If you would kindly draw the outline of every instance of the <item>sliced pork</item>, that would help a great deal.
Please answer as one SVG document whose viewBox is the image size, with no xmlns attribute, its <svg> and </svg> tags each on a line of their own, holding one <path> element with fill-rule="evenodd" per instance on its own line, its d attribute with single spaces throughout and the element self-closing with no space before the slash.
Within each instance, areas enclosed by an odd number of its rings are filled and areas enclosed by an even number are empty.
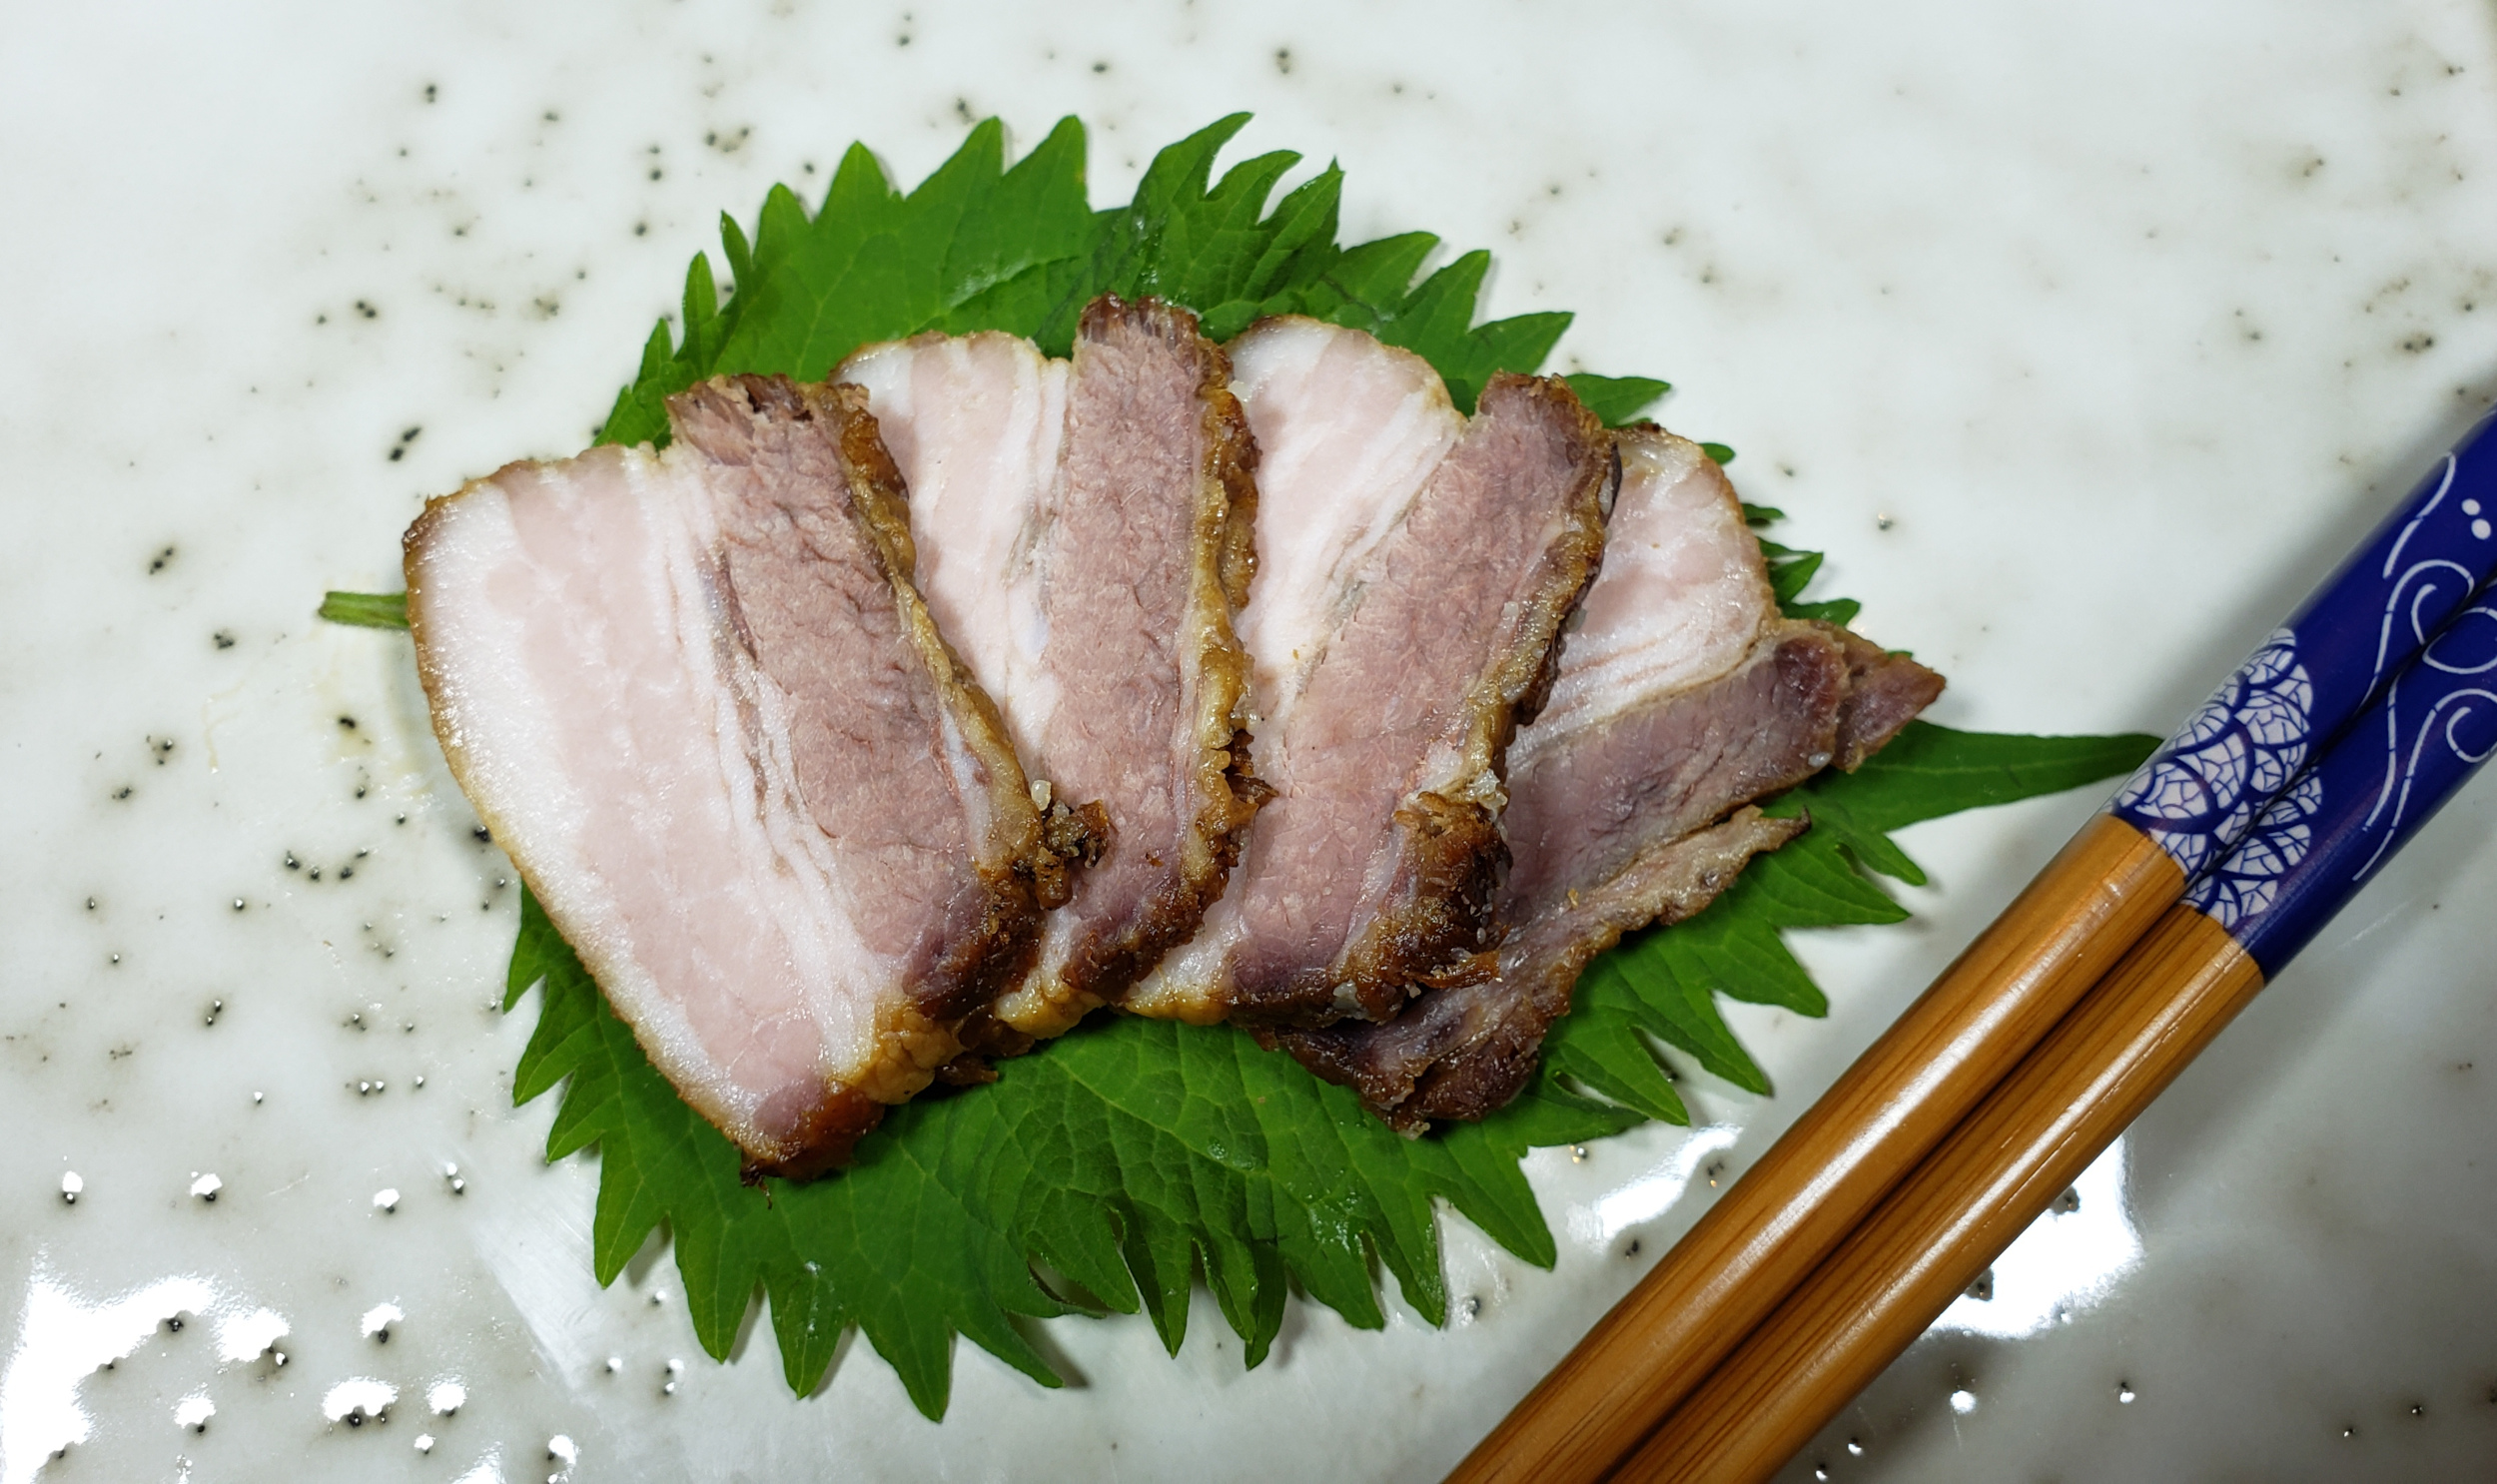
<svg viewBox="0 0 2497 1484">
<path fill-rule="evenodd" d="M 1475 1118 L 1507 1103 L 1532 1075 L 1549 1024 L 1566 1010 L 1579 971 L 1629 929 L 1684 920 L 1708 905 L 1753 856 L 1799 834 L 1806 822 L 1765 818 L 1749 801 L 1800 782 L 1834 762 L 1852 768 L 1940 693 L 1941 677 L 1836 627 L 1780 618 L 1756 540 L 1722 471 L 1693 444 L 1648 426 L 1619 435 L 1623 474 L 1602 569 L 1564 646 L 1548 704 L 1510 749 L 1506 830 L 1513 862 L 1499 899 L 1507 930 L 1492 977 L 1430 990 L 1386 1025 L 1344 1025 L 1280 1038 L 1313 1071 L 1357 1090 L 1372 1109 L 1407 1130 L 1437 1118 Z"/>
<path fill-rule="evenodd" d="M 1029 342 L 1003 335 L 931 336 L 859 352 L 834 374 L 864 388 L 909 489 L 924 589 L 941 628 L 1002 706 L 1026 768 L 1049 789 L 1054 831 L 1088 857 L 1068 904 L 1047 920 L 1037 965 L 994 1013 L 1018 1033 L 1052 1036 L 1126 989 L 1192 933 L 1223 886 L 1258 796 L 1248 765 L 1245 665 L 1231 612 L 1248 594 L 1254 499 L 1251 447 L 1225 358 L 1184 310 L 1105 297 L 1083 314 L 1072 363 L 1047 360 Z"/>
<path fill-rule="evenodd" d="M 1457 413 L 1428 364 L 1360 333 L 1292 317 L 1255 326 L 1231 347 L 1236 386 L 1258 444 L 1257 587 L 1240 622 L 1253 674 L 1258 772 L 1271 789 L 1227 892 L 1197 935 L 1122 1003 L 1139 1014 L 1273 1027 L 1391 1016 L 1421 982 L 1468 970 L 1497 939 L 1490 909 L 1503 860 L 1501 763 L 1515 727 L 1543 699 L 1559 629 L 1579 600 L 1603 545 L 1603 514 L 1617 476 L 1610 437 L 1560 380 L 1495 375 L 1470 420 Z"/>
<path fill-rule="evenodd" d="M 560 463 L 517 463 L 429 505 L 406 538 L 410 617 L 436 731 L 454 774 L 547 912 L 660 1071 L 763 1171 L 803 1175 L 844 1160 L 858 1135 L 959 1057 L 963 1022 L 1015 982 L 1030 961 L 1042 911 L 1066 895 L 1065 875 L 994 707 L 953 663 L 913 585 L 913 549 L 899 480 L 858 390 L 745 376 L 709 381 L 669 400 L 673 442 L 664 452 L 604 447 Z"/>
<path fill-rule="evenodd" d="M 1838 720 L 1834 766 L 1850 773 L 1891 739 L 1939 696 L 1945 685 L 1940 675 L 1841 627 L 1825 626 L 1844 648 L 1849 664 L 1849 691 Z"/>
</svg>

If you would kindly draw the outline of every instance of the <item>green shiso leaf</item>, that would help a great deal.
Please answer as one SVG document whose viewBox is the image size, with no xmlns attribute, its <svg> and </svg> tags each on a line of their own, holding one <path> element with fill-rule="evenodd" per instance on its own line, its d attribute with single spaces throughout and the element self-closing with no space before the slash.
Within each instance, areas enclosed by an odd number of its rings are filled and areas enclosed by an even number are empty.
<svg viewBox="0 0 2497 1484">
<path fill-rule="evenodd" d="M 1671 389 L 1669 382 L 1647 377 L 1613 377 L 1584 373 L 1572 373 L 1563 377 L 1584 403 L 1609 426 L 1619 426 L 1634 419 Z"/>
<path fill-rule="evenodd" d="M 1519 1166 L 1527 1149 L 1610 1135 L 1647 1118 L 1688 1122 L 1658 1046 L 1755 1093 L 1770 1085 L 1717 1010 L 1717 996 L 1823 1015 L 1826 1001 L 1782 942 L 1785 929 L 1900 921 L 1906 915 L 1866 872 L 1923 880 L 1886 832 L 1939 814 L 2072 788 L 2131 768 L 2153 739 L 1985 737 L 1919 723 L 1853 776 L 1820 778 L 1772 806 L 1813 814 L 1814 831 L 1756 865 L 1711 908 L 1684 926 L 1638 935 L 1591 966 L 1527 1093 L 1486 1120 L 1406 1140 L 1363 1112 L 1355 1099 L 1238 1031 L 1112 1017 L 1000 1068 L 995 1084 L 896 1108 L 843 1174 L 806 1184 L 741 1184 L 739 1153 L 659 1077 L 533 899 L 524 896 L 505 1005 L 538 990 L 538 1021 L 514 1074 L 518 1104 L 560 1089 L 548 1157 L 596 1146 L 602 1171 L 592 1233 L 596 1276 L 608 1283 L 664 1222 L 700 1343 L 724 1358 L 759 1290 L 793 1391 L 818 1387 L 847 1328 L 857 1326 L 930 1418 L 945 1413 L 956 1333 L 1050 1387 L 1061 1381 L 1018 1323 L 1078 1311 L 1142 1312 L 1176 1352 L 1201 1280 L 1256 1365 L 1277 1334 L 1292 1284 L 1361 1328 L 1384 1324 L 1373 1261 L 1433 1323 L 1447 1312 L 1436 1220 L 1444 1202 L 1520 1258 L 1549 1267 L 1557 1246 Z M 818 378 L 858 346 L 928 331 L 1007 330 L 1067 355 L 1082 306 L 1103 292 L 1160 295 L 1194 308 L 1217 339 L 1268 314 L 1301 313 L 1369 331 L 1430 361 L 1465 410 L 1495 371 L 1536 371 L 1570 322 L 1562 313 L 1474 323 L 1489 255 L 1465 253 L 1424 275 L 1439 240 L 1417 232 L 1344 248 L 1335 243 L 1341 174 L 1331 165 L 1275 198 L 1299 157 L 1273 152 L 1214 174 L 1215 156 L 1248 120 L 1236 114 L 1163 151 L 1128 205 L 1095 211 L 1086 196 L 1084 128 L 1069 118 L 1009 168 L 1002 127 L 989 121 L 915 191 L 898 192 L 866 149 L 853 146 L 813 213 L 784 187 L 770 192 L 751 231 L 722 218 L 723 288 L 705 256 L 691 262 L 676 330 L 656 326 L 600 436 L 606 442 L 664 441 L 664 397 L 708 375 L 749 371 Z M 1578 374 L 1569 381 L 1608 423 L 1635 418 L 1669 388 L 1659 379 Z M 1770 544 L 1777 595 L 1790 613 L 1844 619 L 1854 603 L 1803 598 L 1820 556 Z M 405 597 L 332 593 L 322 612 L 333 621 L 405 626 Z"/>
<path fill-rule="evenodd" d="M 959 152 L 912 192 L 897 192 L 864 146 L 852 146 L 813 217 L 785 187 L 767 196 L 752 238 L 724 219 L 723 254 L 736 280 L 723 304 L 706 257 L 689 268 L 678 334 L 654 328 L 638 375 L 619 395 L 600 436 L 605 442 L 665 441 L 664 397 L 709 375 L 733 371 L 819 377 L 859 346 L 936 330 L 954 334 L 989 328 L 1032 337 L 1052 355 L 1068 355 L 1082 307 L 1101 294 L 1158 295 L 1197 310 L 1210 337 L 1227 338 L 1261 316 L 1298 312 L 1371 332 L 1432 362 L 1465 411 L 1494 371 L 1538 370 L 1572 317 L 1549 312 L 1476 325 L 1474 316 L 1490 255 L 1470 252 L 1422 278 L 1438 239 L 1417 232 L 1344 249 L 1334 243 L 1342 173 L 1331 165 L 1276 199 L 1272 192 L 1301 159 L 1286 151 L 1257 156 L 1215 178 L 1214 157 L 1248 121 L 1239 113 L 1164 150 L 1147 170 L 1131 204 L 1095 212 L 1087 203 L 1083 125 L 1067 118 L 1011 169 L 1004 164 L 1004 130 L 994 119 L 976 127 Z M 1628 417 L 1663 393 L 1664 383 L 1643 377 L 1582 376 L 1608 421 Z"/>
</svg>

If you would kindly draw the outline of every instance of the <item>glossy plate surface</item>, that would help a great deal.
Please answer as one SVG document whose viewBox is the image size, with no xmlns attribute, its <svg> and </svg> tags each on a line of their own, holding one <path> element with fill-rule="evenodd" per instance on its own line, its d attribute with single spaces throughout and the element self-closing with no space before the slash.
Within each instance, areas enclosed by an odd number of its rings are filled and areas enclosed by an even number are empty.
<svg viewBox="0 0 2497 1484">
<path fill-rule="evenodd" d="M 0 553 L 0 1479 L 1437 1478 L 2045 861 L 2098 800 L 2082 794 L 1922 826 L 1906 839 L 1935 876 L 1910 927 L 1814 935 L 1800 946 L 1837 1007 L 1826 1023 L 1735 1009 L 1780 1092 L 1760 1101 L 1684 1073 L 1701 1123 L 1535 1157 L 1561 1265 L 1533 1271 L 1448 1221 L 1449 1331 L 1395 1308 L 1382 1335 L 1295 1304 L 1271 1361 L 1249 1374 L 1210 1303 L 1174 1362 L 1141 1320 L 1055 1320 L 1036 1331 L 1078 1385 L 1052 1394 L 961 1345 L 951 1419 L 933 1427 L 854 1340 L 819 1396 L 790 1399 L 765 1330 L 720 1367 L 695 1348 L 662 1247 L 601 1291 L 588 1272 L 594 1162 L 539 1163 L 551 1102 L 511 1110 L 507 1079 L 530 1019 L 495 1012 L 515 893 L 439 763 L 403 640 L 311 620 L 323 587 L 396 588 L 398 535 L 423 498 L 511 458 L 579 448 L 724 209 L 747 220 L 774 180 L 811 197 L 854 137 L 913 183 L 991 112 L 1027 144 L 1069 110 L 1093 124 L 1096 197 L 1123 200 L 1152 150 L 1234 107 L 1259 114 L 1233 153 L 1288 147 L 1347 167 L 1346 237 L 1423 228 L 1500 256 L 1486 310 L 1576 309 L 1565 366 L 1672 377 L 1671 426 L 1735 445 L 1746 496 L 1784 507 L 1872 633 L 1952 675 L 1937 719 L 1982 729 L 2166 731 L 2497 393 L 2497 21 L 2483 5 L 2406 3 L 2026 8 L 1955 5 L 901 7 L 476 7 L 385 16 L 330 7 L 26 12 L 0 55 L 1 267 L 12 287 L 0 362 L 8 536 Z M 2497 1457 L 2497 787 L 2481 779 L 2000 1266 L 1788 1472 L 1795 1479 L 2417 1477 Z"/>
</svg>

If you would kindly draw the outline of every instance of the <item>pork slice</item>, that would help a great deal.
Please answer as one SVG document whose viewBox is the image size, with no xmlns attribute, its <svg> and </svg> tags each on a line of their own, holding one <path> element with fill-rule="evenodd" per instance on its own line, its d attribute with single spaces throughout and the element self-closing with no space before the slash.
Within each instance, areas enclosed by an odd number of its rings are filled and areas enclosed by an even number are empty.
<svg viewBox="0 0 2497 1484">
<path fill-rule="evenodd" d="M 1780 618 L 1759 550 L 1729 483 L 1697 446 L 1649 426 L 1619 436 L 1624 471 L 1603 567 L 1565 644 L 1548 705 L 1510 750 L 1510 804 L 1503 821 L 1513 859 L 1498 905 L 1509 928 L 1491 977 L 1432 989 L 1385 1025 L 1347 1025 L 1280 1038 L 1306 1066 L 1357 1091 L 1374 1111 L 1410 1131 L 1435 1118 L 1475 1118 L 1507 1103 L 1532 1075 L 1549 1024 L 1566 1011 L 1579 972 L 1630 929 L 1688 919 L 1714 900 L 1751 858 L 1801 833 L 1806 821 L 1767 818 L 1748 802 L 1800 782 L 1832 763 L 1861 761 L 1940 690 L 1940 677 L 1834 626 Z"/>
<path fill-rule="evenodd" d="M 1360 333 L 1295 318 L 1261 323 L 1232 346 L 1237 386 L 1259 448 L 1256 591 L 1241 620 L 1254 681 L 1259 774 L 1272 789 L 1230 886 L 1198 935 L 1122 1003 L 1142 1015 L 1305 1027 L 1392 1014 L 1418 984 L 1469 964 L 1495 942 L 1491 899 L 1505 857 L 1496 823 L 1506 801 L 1499 770 L 1514 729 L 1543 699 L 1558 633 L 1583 591 L 1603 545 L 1603 513 L 1618 474 L 1609 436 L 1560 380 L 1494 376 L 1470 421 L 1458 416 L 1428 365 Z"/>
<path fill-rule="evenodd" d="M 1727 820 L 1636 856 L 1581 899 L 1582 912 L 1548 915 L 1514 930 L 1502 951 L 1499 977 L 1480 984 L 1432 989 L 1386 1024 L 1343 1024 L 1313 1032 L 1284 1033 L 1278 1040 L 1311 1071 L 1359 1093 L 1366 1107 L 1402 1131 L 1418 1134 L 1435 1118 L 1477 1118 L 1506 1105 L 1532 1079 L 1550 1023 L 1566 1012 L 1579 972 L 1626 931 L 1651 923 L 1683 921 L 1704 907 L 1753 858 L 1804 831 L 1804 821 L 1767 819 L 1749 805 Z"/>
<path fill-rule="evenodd" d="M 1066 887 L 996 709 L 955 667 L 912 584 L 912 548 L 897 478 L 858 392 L 751 376 L 708 381 L 670 400 L 670 448 L 601 448 L 560 463 L 517 463 L 429 505 L 406 538 L 411 622 L 435 728 L 456 779 L 659 1071 L 748 1155 L 750 1171 L 806 1175 L 844 1160 L 857 1137 L 961 1054 L 960 1028 L 1029 962 L 1041 913 Z"/>
<path fill-rule="evenodd" d="M 1845 650 L 1849 667 L 1849 688 L 1839 716 L 1834 766 L 1851 773 L 1938 698 L 1946 685 L 1943 677 L 1902 654 L 1891 652 L 1841 626 L 1823 625 Z"/>
<path fill-rule="evenodd" d="M 1030 343 L 997 334 L 924 338 L 859 353 L 835 373 L 864 387 L 911 492 L 911 516 L 937 621 L 1001 702 L 1027 768 L 1049 787 L 1055 839 L 1087 859 L 1068 903 L 1045 924 L 1037 964 L 993 1011 L 1015 1033 L 1053 1036 L 1127 988 L 1191 934 L 1224 885 L 1258 795 L 1248 758 L 1246 666 L 1231 618 L 1249 581 L 1254 500 L 1251 446 L 1222 351 L 1202 338 L 1193 315 L 1156 302 L 1102 299 L 1083 314 L 1072 363 L 1048 361 Z"/>
<path fill-rule="evenodd" d="M 964 338 L 933 334 L 859 351 L 833 372 L 833 381 L 859 384 L 907 490 L 918 586 L 938 626 L 1000 709 L 1026 769 L 1036 779 L 1051 776 L 1041 760 L 1038 728 L 1056 708 L 1058 687 L 1042 660 L 1048 631 L 1041 563 L 1056 494 L 1065 439 L 1069 363 L 1044 357 L 1029 340 L 985 331 Z"/>
</svg>

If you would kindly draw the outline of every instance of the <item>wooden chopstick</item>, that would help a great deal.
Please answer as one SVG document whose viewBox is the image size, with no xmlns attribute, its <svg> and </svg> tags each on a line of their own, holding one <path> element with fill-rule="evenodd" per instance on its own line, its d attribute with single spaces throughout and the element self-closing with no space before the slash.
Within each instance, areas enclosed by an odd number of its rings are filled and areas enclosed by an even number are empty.
<svg viewBox="0 0 2497 1484">
<path fill-rule="evenodd" d="M 2093 991 L 1661 1425 L 1614 1477 L 1733 1484 L 1767 1478 L 1937 1318 L 2223 1029 L 2497 748 L 2497 599 L 2486 599 L 2454 616 L 2389 688 L 2193 887 Z"/>
<path fill-rule="evenodd" d="M 2311 745 L 2343 729 L 2497 565 L 2480 502 L 2497 505 L 2497 423 L 2484 420 L 2250 658 L 2017 900 L 1455 1470 L 1450 1484 L 1591 1484 L 1605 1477 L 1935 1147 L 2183 894 L 2188 874 L 2224 854 L 2291 782 Z"/>
<path fill-rule="evenodd" d="M 2211 920 L 2181 905 L 2172 909 L 2099 988 L 1755 1331 L 1685 1401 L 1613 1477 L 1704 1484 L 1766 1479 L 1787 1461 L 1945 1310 L 2218 1033 L 2264 983 L 2252 960 Z"/>
<path fill-rule="evenodd" d="M 1787 1132 L 1453 1473 L 1450 1481 L 1599 1481 L 1726 1355 L 1966 1113 L 2181 894 L 2186 880 L 2177 866 L 2137 829 L 2102 814 L 2081 832 L 1949 970 Z"/>
</svg>

